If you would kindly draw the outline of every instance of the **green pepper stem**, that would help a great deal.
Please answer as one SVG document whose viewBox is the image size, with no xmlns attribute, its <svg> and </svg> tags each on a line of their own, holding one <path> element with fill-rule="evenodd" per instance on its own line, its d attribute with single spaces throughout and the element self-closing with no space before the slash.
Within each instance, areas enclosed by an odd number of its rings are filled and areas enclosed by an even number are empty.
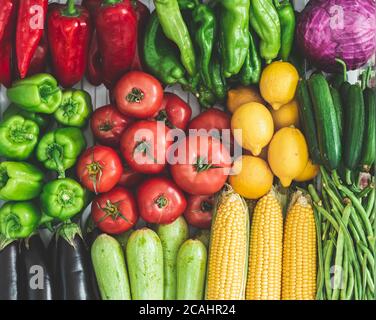
<svg viewBox="0 0 376 320">
<path fill-rule="evenodd" d="M 103 3 L 103 4 L 108 5 L 113 5 L 121 2 L 121 0 L 104 0 Z"/>
<path fill-rule="evenodd" d="M 67 6 L 64 10 L 63 12 L 64 16 L 68 16 L 73 17 L 78 15 L 78 11 L 75 5 L 75 0 L 68 0 L 67 2 Z"/>
<path fill-rule="evenodd" d="M 52 152 L 52 156 L 54 161 L 55 162 L 58 174 L 58 178 L 65 178 L 65 170 L 62 162 L 60 158 L 61 154 L 60 153 L 57 149 L 58 148 L 54 148 Z"/>
</svg>

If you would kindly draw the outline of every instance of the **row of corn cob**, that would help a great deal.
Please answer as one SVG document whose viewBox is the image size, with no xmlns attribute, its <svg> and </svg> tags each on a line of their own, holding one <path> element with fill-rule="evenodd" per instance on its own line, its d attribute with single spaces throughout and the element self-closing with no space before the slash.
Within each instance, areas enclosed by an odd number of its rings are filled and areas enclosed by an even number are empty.
<svg viewBox="0 0 376 320">
<path fill-rule="evenodd" d="M 299 191 L 295 193 L 291 201 L 283 232 L 283 216 L 281 206 L 277 192 L 273 189 L 265 196 L 258 201 L 251 217 L 252 221 L 250 228 L 248 207 L 242 198 L 229 187 L 219 197 L 212 225 L 207 278 L 206 298 L 210 300 L 225 299 L 225 300 L 238 299 L 254 300 L 259 299 L 314 299 L 316 292 L 316 233 L 314 216 L 309 196 L 303 194 Z"/>
</svg>

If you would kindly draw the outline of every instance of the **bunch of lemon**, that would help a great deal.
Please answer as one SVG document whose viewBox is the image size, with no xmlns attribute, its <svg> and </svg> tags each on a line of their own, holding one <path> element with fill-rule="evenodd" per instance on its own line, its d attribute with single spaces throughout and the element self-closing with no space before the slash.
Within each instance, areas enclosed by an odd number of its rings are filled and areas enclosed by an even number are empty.
<svg viewBox="0 0 376 320">
<path fill-rule="evenodd" d="M 294 98 L 299 79 L 298 73 L 294 66 L 287 62 L 273 62 L 264 69 L 260 81 L 260 89 L 261 97 L 253 92 L 249 97 L 251 102 L 244 103 L 244 91 L 240 100 L 243 104 L 237 104 L 234 91 L 229 93 L 228 108 L 233 113 L 231 125 L 235 139 L 250 155 L 243 155 L 235 161 L 233 170 L 234 174 L 230 176 L 230 183 L 237 192 L 248 199 L 257 199 L 263 196 L 271 189 L 274 176 L 277 176 L 284 187 L 288 187 L 293 180 L 300 181 L 306 181 L 311 179 L 318 173 L 318 168 L 309 159 L 307 143 L 303 134 L 299 129 L 299 107 L 297 102 Z M 245 88 L 235 90 L 246 90 Z M 266 107 L 267 103 L 271 106 Z"/>
</svg>

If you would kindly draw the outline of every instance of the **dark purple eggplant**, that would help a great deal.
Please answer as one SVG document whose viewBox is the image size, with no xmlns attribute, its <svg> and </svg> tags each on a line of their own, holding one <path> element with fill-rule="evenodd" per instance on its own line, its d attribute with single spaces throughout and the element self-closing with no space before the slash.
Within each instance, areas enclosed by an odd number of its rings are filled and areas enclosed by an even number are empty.
<svg viewBox="0 0 376 320">
<path fill-rule="evenodd" d="M 21 280 L 19 269 L 19 263 L 20 261 L 18 251 L 18 241 L 13 241 L 0 251 L 0 300 L 21 300 L 23 297 L 22 293 Z"/>
<path fill-rule="evenodd" d="M 24 299 L 29 300 L 53 300 L 52 278 L 47 261 L 46 249 L 39 235 L 34 235 L 22 242 L 21 249 L 21 261 L 20 265 L 22 270 L 24 291 Z"/>
<path fill-rule="evenodd" d="M 55 300 L 60 300 L 60 290 L 58 278 L 58 262 L 57 241 L 56 234 L 53 234 L 48 245 L 47 250 L 47 261 L 48 263 L 51 276 L 53 291 L 54 289 L 53 294 Z"/>
<path fill-rule="evenodd" d="M 57 277 L 60 288 L 60 298 L 63 300 L 91 300 L 95 299 L 92 286 L 91 279 L 90 256 L 81 234 L 80 228 L 75 224 L 71 223 L 63 226 L 59 231 L 59 236 L 57 242 L 58 264 Z"/>
</svg>

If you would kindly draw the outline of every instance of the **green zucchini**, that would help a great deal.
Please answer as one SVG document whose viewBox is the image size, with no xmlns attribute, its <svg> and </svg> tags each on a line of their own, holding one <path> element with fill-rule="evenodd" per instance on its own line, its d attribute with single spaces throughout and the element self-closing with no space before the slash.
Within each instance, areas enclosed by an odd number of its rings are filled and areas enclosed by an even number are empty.
<svg viewBox="0 0 376 320">
<path fill-rule="evenodd" d="M 123 252 L 121 246 L 116 239 L 106 234 L 102 234 L 97 237 L 91 248 L 91 255 L 96 278 L 102 300 L 131 300 L 129 281 Z"/>
<path fill-rule="evenodd" d="M 152 229 L 145 228 L 134 231 L 128 239 L 126 250 L 126 255 L 128 266 L 132 297 L 133 300 L 163 300 L 163 253 L 161 241 L 156 233 Z"/>
<path fill-rule="evenodd" d="M 201 241 L 190 239 L 183 243 L 179 250 L 177 258 L 177 300 L 202 300 L 204 295 L 205 279 L 207 259 L 207 250 L 205 246 Z"/>
<path fill-rule="evenodd" d="M 331 94 L 328 82 L 322 74 L 315 74 L 308 80 L 308 86 L 313 107 L 316 123 L 318 143 L 322 162 L 328 169 L 332 170 L 337 168 L 341 159 L 341 150 L 342 148 L 336 112 Z"/>
<path fill-rule="evenodd" d="M 343 124 L 344 120 L 342 104 L 341 98 L 339 92 L 336 88 L 332 87 L 330 87 L 330 90 L 334 106 L 337 118 L 338 128 L 340 135 L 340 136 L 342 140 L 343 132 Z"/>
<path fill-rule="evenodd" d="M 350 83 L 346 81 L 347 82 L 343 82 L 340 87 L 339 91 L 342 101 L 343 106 L 345 102 L 346 102 L 348 93 L 349 91 L 349 89 L 351 85 Z"/>
<path fill-rule="evenodd" d="M 302 125 L 304 133 L 306 139 L 308 144 L 310 157 L 315 164 L 320 164 L 320 153 L 317 138 L 316 126 L 315 121 L 313 108 L 311 100 L 308 89 L 308 85 L 306 80 L 301 80 L 298 87 L 297 92 L 297 98 L 299 102 L 299 115 Z"/>
<path fill-rule="evenodd" d="M 176 300 L 176 272 L 177 254 L 179 249 L 183 242 L 187 240 L 189 236 L 189 231 L 188 226 L 183 216 L 181 216 L 173 222 L 169 224 L 157 226 L 157 233 L 161 241 L 163 249 L 164 269 L 164 300 Z"/>
<path fill-rule="evenodd" d="M 359 84 L 350 85 L 345 102 L 345 116 L 344 139 L 344 161 L 345 167 L 349 170 L 355 169 L 359 164 L 362 150 L 365 121 L 365 109 L 362 89 Z"/>
<path fill-rule="evenodd" d="M 370 88 L 366 88 L 363 93 L 365 109 L 366 126 L 364 132 L 365 140 L 363 144 L 362 155 L 360 163 L 366 171 L 369 171 L 370 167 L 374 164 L 376 155 L 376 91 Z"/>
</svg>

